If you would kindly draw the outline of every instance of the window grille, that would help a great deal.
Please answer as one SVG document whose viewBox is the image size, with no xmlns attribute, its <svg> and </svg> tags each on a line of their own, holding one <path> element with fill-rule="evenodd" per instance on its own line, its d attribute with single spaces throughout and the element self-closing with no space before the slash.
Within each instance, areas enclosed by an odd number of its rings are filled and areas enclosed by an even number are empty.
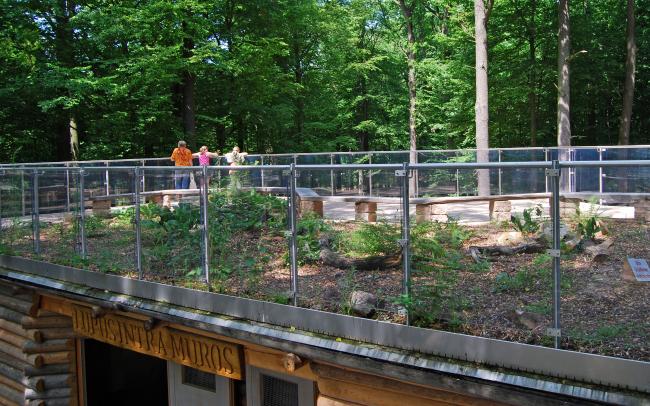
<svg viewBox="0 0 650 406">
<path fill-rule="evenodd" d="M 299 406 L 298 384 L 264 374 L 261 374 L 262 392 L 262 406 Z"/>
<path fill-rule="evenodd" d="M 191 367 L 183 366 L 182 368 L 183 372 L 183 376 L 182 383 L 186 385 L 191 385 L 212 392 L 216 392 L 216 384 L 215 375 L 192 368 Z"/>
</svg>

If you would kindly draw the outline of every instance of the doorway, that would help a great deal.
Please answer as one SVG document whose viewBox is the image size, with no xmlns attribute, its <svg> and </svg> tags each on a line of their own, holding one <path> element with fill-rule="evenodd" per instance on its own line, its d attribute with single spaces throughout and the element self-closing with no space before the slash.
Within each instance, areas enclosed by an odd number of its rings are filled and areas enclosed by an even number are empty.
<svg viewBox="0 0 650 406">
<path fill-rule="evenodd" d="M 118 405 L 123 406 L 137 405 L 168 406 L 167 375 L 167 362 L 164 360 L 123 349 L 90 339 L 84 339 L 85 403 L 90 406 Z"/>
</svg>

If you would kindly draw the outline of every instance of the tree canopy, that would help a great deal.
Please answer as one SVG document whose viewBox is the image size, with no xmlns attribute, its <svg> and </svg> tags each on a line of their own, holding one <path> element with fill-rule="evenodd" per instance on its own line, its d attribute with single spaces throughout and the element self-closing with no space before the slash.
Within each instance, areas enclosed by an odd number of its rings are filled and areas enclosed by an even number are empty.
<svg viewBox="0 0 650 406">
<path fill-rule="evenodd" d="M 70 160 L 71 124 L 78 133 L 79 159 L 103 159 L 168 155 L 178 139 L 186 139 L 193 150 L 204 144 L 222 150 L 236 144 L 249 151 L 262 153 L 409 149 L 409 112 L 414 112 L 418 148 L 470 148 L 476 146 L 474 0 L 174 0 L 126 0 L 118 2 L 102 0 L 0 0 L 0 161 Z M 489 134 L 491 147 L 556 146 L 557 123 L 558 2 L 554 0 L 500 0 L 491 9 L 487 28 L 489 100 Z M 570 2 L 571 30 L 571 145 L 609 145 L 617 143 L 626 77 L 626 3 L 619 0 Z M 630 123 L 630 144 L 650 143 L 650 60 L 644 50 L 650 46 L 650 0 L 637 0 L 634 9 L 636 20 L 636 78 Z"/>
</svg>

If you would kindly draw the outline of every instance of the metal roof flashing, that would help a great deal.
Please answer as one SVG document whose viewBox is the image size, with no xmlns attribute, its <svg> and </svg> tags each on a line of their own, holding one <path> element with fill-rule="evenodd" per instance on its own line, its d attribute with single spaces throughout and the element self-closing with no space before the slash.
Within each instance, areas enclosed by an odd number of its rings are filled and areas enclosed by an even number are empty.
<svg viewBox="0 0 650 406">
<path fill-rule="evenodd" d="M 136 297 L 33 274 L 0 268 L 0 280 L 30 287 L 42 292 L 139 313 L 162 320 L 173 322 L 279 350 L 295 352 L 311 359 L 340 365 L 373 374 L 452 391 L 462 390 L 478 396 L 500 400 L 504 391 L 521 390 L 522 400 L 530 400 L 530 396 L 551 397 L 545 401 L 566 401 L 566 397 L 584 400 L 617 404 L 650 405 L 650 399 L 647 393 L 612 388 L 541 375 L 535 373 L 488 366 L 461 360 L 441 357 L 318 333 L 303 331 L 291 326 L 281 326 L 183 307 L 168 303 Z"/>
</svg>

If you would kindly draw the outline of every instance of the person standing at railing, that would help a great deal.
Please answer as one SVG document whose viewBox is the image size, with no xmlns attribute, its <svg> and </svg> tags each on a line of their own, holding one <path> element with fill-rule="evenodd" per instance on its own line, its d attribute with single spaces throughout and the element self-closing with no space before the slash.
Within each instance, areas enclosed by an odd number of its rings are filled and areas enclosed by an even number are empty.
<svg viewBox="0 0 650 406">
<path fill-rule="evenodd" d="M 210 159 L 213 158 L 218 158 L 219 154 L 219 150 L 218 149 L 216 153 L 209 152 L 208 147 L 204 145 L 200 148 L 200 152 L 192 154 L 192 156 L 198 158 L 199 160 L 199 166 L 203 167 L 204 166 L 209 166 L 210 164 Z M 209 183 L 209 177 L 208 179 L 208 185 Z"/>
<path fill-rule="evenodd" d="M 182 140 L 178 142 L 178 147 L 174 149 L 170 158 L 175 164 L 175 166 L 181 167 L 188 166 L 192 166 L 192 158 L 193 156 L 191 152 L 187 147 L 186 142 Z M 190 182 L 190 171 L 179 171 L 181 170 L 175 172 L 175 189 L 188 189 Z"/>
<path fill-rule="evenodd" d="M 224 155 L 230 167 L 231 166 L 237 166 L 245 163 L 246 156 L 249 155 L 245 152 L 240 152 L 240 148 L 236 145 L 231 152 Z M 241 183 L 240 174 L 236 171 L 230 170 L 229 173 L 231 176 L 231 186 L 235 189 L 241 189 Z"/>
</svg>

